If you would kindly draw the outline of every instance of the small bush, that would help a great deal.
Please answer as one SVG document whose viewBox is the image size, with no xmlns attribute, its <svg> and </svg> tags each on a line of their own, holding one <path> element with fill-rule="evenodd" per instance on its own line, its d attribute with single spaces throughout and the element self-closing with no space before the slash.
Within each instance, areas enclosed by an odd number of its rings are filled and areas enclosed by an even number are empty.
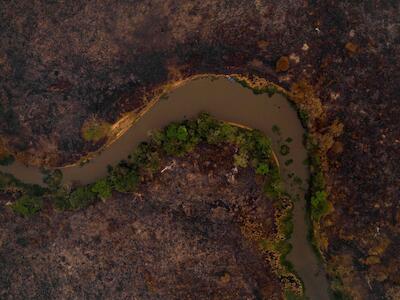
<svg viewBox="0 0 400 300">
<path fill-rule="evenodd" d="M 32 215 L 40 211 L 43 205 L 43 203 L 41 199 L 37 197 L 33 197 L 28 195 L 23 195 L 25 196 L 20 197 L 17 201 L 13 203 L 11 207 L 12 207 L 13 211 L 23 216 L 23 217 L 27 217 Z"/>
<path fill-rule="evenodd" d="M 301 110 L 298 110 L 298 115 L 300 120 L 303 127 L 306 128 L 308 127 L 309 116 L 307 112 L 303 110 L 299 109 Z"/>
<path fill-rule="evenodd" d="M 121 162 L 117 167 L 113 168 L 110 175 L 109 174 L 109 179 L 114 189 L 119 192 L 125 193 L 129 192 L 133 192 L 136 188 L 139 182 L 139 177 L 137 171 L 128 166 Z"/>
<path fill-rule="evenodd" d="M 269 170 L 269 165 L 266 163 L 261 163 L 257 166 L 256 170 L 256 174 L 263 175 L 264 175 L 264 176 L 268 174 Z"/>
<path fill-rule="evenodd" d="M 70 201 L 69 196 L 66 192 L 61 189 L 59 190 L 51 196 L 51 199 L 56 209 L 62 211 L 72 209 L 72 206 Z"/>
<path fill-rule="evenodd" d="M 93 185 L 91 189 L 93 193 L 97 194 L 99 198 L 100 198 L 104 201 L 110 198 L 112 194 L 112 186 L 110 182 L 107 178 L 103 179 L 102 179 L 93 184 Z"/>
<path fill-rule="evenodd" d="M 73 209 L 79 209 L 87 207 L 91 204 L 95 202 L 96 198 L 96 194 L 92 191 L 90 186 L 86 186 L 84 187 L 79 187 L 75 190 L 69 195 L 69 199 L 70 207 Z"/>
<path fill-rule="evenodd" d="M 311 198 L 311 216 L 314 221 L 319 221 L 321 217 L 328 213 L 329 209 L 329 204 L 327 200 L 327 195 L 325 191 L 317 191 Z"/>
<path fill-rule="evenodd" d="M 236 167 L 240 167 L 245 168 L 248 166 L 248 155 L 247 153 L 242 151 L 243 152 L 239 152 L 239 154 L 234 154 L 234 164 Z"/>
<path fill-rule="evenodd" d="M 180 156 L 188 152 L 193 149 L 197 141 L 189 136 L 188 130 L 185 125 L 180 125 L 176 123 L 168 125 L 165 131 L 165 138 L 163 144 L 163 148 L 166 153 L 170 155 L 175 155 Z"/>
</svg>

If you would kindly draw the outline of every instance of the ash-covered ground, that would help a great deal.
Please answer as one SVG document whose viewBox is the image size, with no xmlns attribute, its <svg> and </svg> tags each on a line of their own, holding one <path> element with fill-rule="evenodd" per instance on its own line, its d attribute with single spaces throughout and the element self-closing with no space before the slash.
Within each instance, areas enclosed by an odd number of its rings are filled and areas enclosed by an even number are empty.
<svg viewBox="0 0 400 300">
<path fill-rule="evenodd" d="M 85 153 L 99 148 L 104 140 L 94 144 L 83 140 L 81 130 L 84 121 L 94 116 L 109 122 L 117 121 L 123 111 L 129 111 L 141 105 L 144 94 L 151 98 L 155 88 L 169 82 L 198 73 L 240 73 L 258 75 L 289 89 L 301 79 L 309 82 L 324 105 L 326 116 L 312 125 L 322 133 L 326 124 L 337 118 L 344 124 L 344 132 L 329 154 L 331 170 L 326 174 L 330 188 L 330 200 L 335 208 L 331 216 L 322 221 L 322 230 L 328 244 L 324 251 L 328 264 L 341 274 L 344 285 L 360 299 L 400 298 L 400 287 L 398 252 L 400 248 L 400 169 L 397 164 L 400 151 L 399 115 L 400 45 L 399 2 L 387 0 L 375 1 L 268 1 L 264 0 L 228 1 L 207 0 L 195 1 L 161 0 L 157 1 L 104 1 L 100 3 L 83 1 L 4 1 L 0 2 L 0 129 L 2 138 L 7 147 L 30 163 L 56 165 L 78 160 Z M 283 56 L 288 58 L 289 66 L 276 69 L 276 62 Z"/>
</svg>

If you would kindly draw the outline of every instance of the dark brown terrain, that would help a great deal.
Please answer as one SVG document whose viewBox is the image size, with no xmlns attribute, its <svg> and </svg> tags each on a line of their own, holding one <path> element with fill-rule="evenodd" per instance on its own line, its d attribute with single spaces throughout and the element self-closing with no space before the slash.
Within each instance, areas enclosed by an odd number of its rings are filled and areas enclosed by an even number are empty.
<svg viewBox="0 0 400 300">
<path fill-rule="evenodd" d="M 251 169 L 243 169 L 232 178 L 233 158 L 232 149 L 207 146 L 201 146 L 191 154 L 179 159 L 166 158 L 162 165 L 170 165 L 175 160 L 175 167 L 156 175 L 153 179 L 147 178 L 135 194 L 114 194 L 112 200 L 94 205 L 85 210 L 73 213 L 58 213 L 48 209 L 35 217 L 24 219 L 13 214 L 10 209 L 3 209 L 0 213 L 0 299 L 84 299 L 103 298 L 134 299 L 282 299 L 282 284 L 268 256 L 255 240 L 263 238 L 273 241 L 277 234 L 275 215 L 279 211 L 272 201 L 263 196 L 262 187 L 257 181 Z"/>
<path fill-rule="evenodd" d="M 344 133 L 331 149 L 326 149 L 330 164 L 326 172 L 334 213 L 321 221 L 321 234 L 326 237 L 323 252 L 332 274 L 340 274 L 346 289 L 357 299 L 400 299 L 400 283 L 400 170 L 398 162 L 400 155 L 400 91 L 398 87 L 400 80 L 400 48 L 399 1 L 382 0 L 370 1 L 250 1 L 218 1 L 214 0 L 192 1 L 163 0 L 157 1 L 103 1 L 99 3 L 83 1 L 2 1 L 0 5 L 0 97 L 1 108 L 0 131 L 5 146 L 20 158 L 33 164 L 59 165 L 75 161 L 84 154 L 100 147 L 104 140 L 94 144 L 85 142 L 81 136 L 81 128 L 85 120 L 93 116 L 113 123 L 125 112 L 142 106 L 144 94 L 149 98 L 164 84 L 200 73 L 238 73 L 263 77 L 289 90 L 300 81 L 307 82 L 322 103 L 325 113 L 321 118 L 313 119 L 311 124 L 316 132 L 325 133 L 325 127 L 337 118 L 344 126 Z M 104 211 L 115 213 L 110 207 L 118 204 L 104 204 Z M 123 210 L 114 218 L 121 220 L 127 211 Z M 61 226 L 55 225 L 54 230 L 61 230 Z M 82 214 L 92 214 L 93 209 Z"/>
</svg>

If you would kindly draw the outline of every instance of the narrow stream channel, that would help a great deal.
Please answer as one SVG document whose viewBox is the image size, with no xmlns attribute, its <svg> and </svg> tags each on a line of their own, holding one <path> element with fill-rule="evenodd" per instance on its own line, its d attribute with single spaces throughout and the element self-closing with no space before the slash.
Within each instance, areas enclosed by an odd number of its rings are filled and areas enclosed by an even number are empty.
<svg viewBox="0 0 400 300">
<path fill-rule="evenodd" d="M 168 99 L 163 99 L 158 102 L 145 114 L 119 139 L 82 167 L 78 166 L 62 168 L 64 182 L 78 181 L 83 184 L 87 184 L 107 175 L 107 165 L 113 165 L 126 158 L 139 143 L 147 139 L 149 131 L 159 129 L 174 121 L 195 117 L 202 111 L 207 112 L 218 119 L 240 124 L 261 130 L 271 138 L 274 151 L 277 154 L 285 187 L 293 196 L 297 196 L 300 200 L 295 203 L 294 214 L 294 230 L 291 240 L 293 248 L 288 258 L 293 264 L 304 283 L 306 288 L 306 294 L 310 299 L 320 300 L 329 299 L 327 290 L 328 286 L 324 272 L 320 266 L 307 240 L 307 227 L 305 217 L 305 203 L 304 196 L 309 176 L 308 167 L 303 163 L 307 157 L 307 152 L 302 143 L 304 131 L 295 111 L 286 98 L 281 95 L 276 94 L 271 97 L 265 94 L 259 95 L 253 94 L 251 90 L 243 88 L 236 82 L 221 77 L 217 79 L 202 78 L 194 80 L 170 93 Z M 9 166 L 0 167 L 1 171 L 10 173 L 24 182 L 42 184 L 42 175 L 38 168 L 24 166 L 19 161 Z M 280 148 L 283 143 L 290 147 L 290 153 L 286 155 L 280 154 Z M 290 159 L 294 160 L 290 165 L 284 165 Z"/>
</svg>

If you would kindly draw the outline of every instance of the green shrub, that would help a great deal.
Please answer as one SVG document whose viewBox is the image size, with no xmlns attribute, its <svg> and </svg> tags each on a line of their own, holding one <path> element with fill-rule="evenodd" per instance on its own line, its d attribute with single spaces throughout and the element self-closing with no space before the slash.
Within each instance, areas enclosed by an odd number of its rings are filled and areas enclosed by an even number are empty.
<svg viewBox="0 0 400 300">
<path fill-rule="evenodd" d="M 111 197 L 112 193 L 112 186 L 110 182 L 107 178 L 106 178 L 99 180 L 93 184 L 92 188 L 91 188 L 93 193 L 97 194 L 99 198 L 101 198 L 103 201 L 108 199 Z"/>
<path fill-rule="evenodd" d="M 62 211 L 72 209 L 72 207 L 69 196 L 64 190 L 60 189 L 52 195 L 51 194 L 51 199 L 56 209 Z"/>
<path fill-rule="evenodd" d="M 268 174 L 269 170 L 269 165 L 266 163 L 262 163 L 258 164 L 258 165 L 256 169 L 256 174 L 263 175 L 264 175 L 264 176 Z"/>
<path fill-rule="evenodd" d="M 185 126 L 181 125 L 182 126 L 179 126 L 176 132 L 176 136 L 179 141 L 183 142 L 187 141 L 188 137 L 188 132 Z"/>
<path fill-rule="evenodd" d="M 193 149 L 197 141 L 197 140 L 190 137 L 187 129 L 184 125 L 180 125 L 176 123 L 173 123 L 166 127 L 165 131 L 165 138 L 163 144 L 163 148 L 166 153 L 170 155 L 175 155 L 180 156 Z"/>
<path fill-rule="evenodd" d="M 314 172 L 311 176 L 311 188 L 313 191 L 317 191 L 324 190 L 325 188 L 325 182 L 324 177 L 321 171 L 317 171 L 319 172 Z"/>
<path fill-rule="evenodd" d="M 308 127 L 309 116 L 307 112 L 303 110 L 299 109 L 301 110 L 298 110 L 298 115 L 300 120 L 303 127 L 306 128 Z"/>
<path fill-rule="evenodd" d="M 235 139 L 236 136 L 238 131 L 237 127 L 235 127 L 229 124 L 225 123 L 223 123 L 220 128 L 220 134 L 225 142 L 232 143 L 234 143 Z"/>
<path fill-rule="evenodd" d="M 42 200 L 38 197 L 28 196 L 30 195 L 25 195 L 21 197 L 17 200 L 17 201 L 13 203 L 11 207 L 12 207 L 13 211 L 23 216 L 23 217 L 27 217 L 32 215 L 40 211 L 43 205 L 43 204 Z"/>
<path fill-rule="evenodd" d="M 156 172 L 159 168 L 161 160 L 160 156 L 158 152 L 157 147 L 153 141 L 149 143 L 141 143 L 138 147 L 133 153 L 129 161 L 139 169 L 142 169 L 146 171 L 150 171 L 152 173 Z"/>
<path fill-rule="evenodd" d="M 314 221 L 319 221 L 321 217 L 328 213 L 329 209 L 329 205 L 327 199 L 327 195 L 325 191 L 317 191 L 311 198 L 311 216 Z"/>
<path fill-rule="evenodd" d="M 219 122 L 206 113 L 201 113 L 198 118 L 197 121 L 197 131 L 199 136 L 202 140 L 207 141 L 208 137 L 208 135 L 219 127 Z"/>
<path fill-rule="evenodd" d="M 271 142 L 263 133 L 258 130 L 253 130 L 249 132 L 245 146 L 250 152 L 253 157 L 259 160 L 263 160 L 268 159 L 271 155 L 272 152 L 271 147 Z"/>
<path fill-rule="evenodd" d="M 288 240 L 291 236 L 293 232 L 294 227 L 293 220 L 293 207 L 286 215 L 282 220 L 282 221 L 280 224 L 281 229 L 286 239 Z"/>
<path fill-rule="evenodd" d="M 271 85 L 270 85 L 265 88 L 265 92 L 269 95 L 270 98 L 272 96 L 277 92 L 277 88 L 275 86 Z"/>
<path fill-rule="evenodd" d="M 95 202 L 96 198 L 96 194 L 92 191 L 90 186 L 85 186 L 83 187 L 79 187 L 72 192 L 69 196 L 69 200 L 70 206 L 73 209 L 79 209 L 87 207 L 91 204 Z"/>
<path fill-rule="evenodd" d="M 282 186 L 280 182 L 281 181 L 268 181 L 266 185 L 264 187 L 264 192 L 273 199 L 277 199 L 281 196 L 282 190 Z"/>
<path fill-rule="evenodd" d="M 139 182 L 139 177 L 137 171 L 131 168 L 123 163 L 120 163 L 117 167 L 113 168 L 110 175 L 109 174 L 109 179 L 112 185 L 112 186 L 116 191 L 125 193 L 129 192 L 133 192 L 136 188 Z"/>
<path fill-rule="evenodd" d="M 248 156 L 247 152 L 242 151 L 237 154 L 234 154 L 234 164 L 236 167 L 240 167 L 245 168 L 248 166 Z"/>
<path fill-rule="evenodd" d="M 150 142 L 157 147 L 159 147 L 161 146 L 163 142 L 165 137 L 164 136 L 163 132 L 157 130 L 155 131 L 151 131 L 150 134 L 151 140 Z"/>
</svg>

